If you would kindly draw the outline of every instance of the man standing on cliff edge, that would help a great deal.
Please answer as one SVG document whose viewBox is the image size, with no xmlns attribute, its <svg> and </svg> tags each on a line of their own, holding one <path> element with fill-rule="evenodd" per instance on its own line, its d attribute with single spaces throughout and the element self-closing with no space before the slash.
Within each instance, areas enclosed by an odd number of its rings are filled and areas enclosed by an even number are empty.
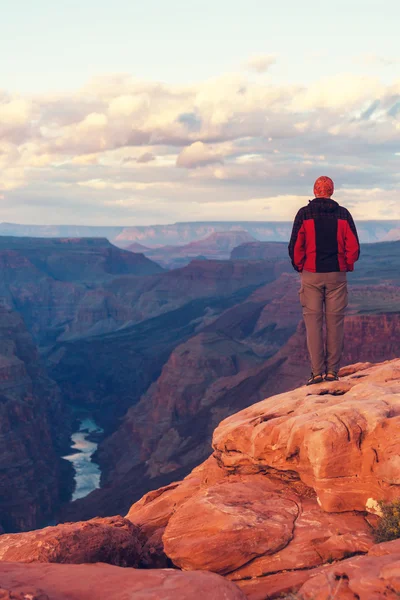
<svg viewBox="0 0 400 600">
<path fill-rule="evenodd" d="M 359 240 L 353 219 L 349 211 L 330 198 L 334 191 L 334 183 L 329 177 L 323 176 L 317 179 L 314 185 L 315 198 L 299 210 L 295 218 L 288 250 L 294 269 L 301 273 L 301 285 L 299 293 L 307 334 L 307 344 L 311 360 L 312 374 L 306 385 L 337 380 L 340 362 L 343 349 L 345 309 L 348 303 L 347 280 L 347 272 L 354 270 L 354 263 L 358 260 L 360 252 Z M 326 326 L 326 351 L 324 347 L 323 332 L 323 317 L 324 313 Z"/>
</svg>

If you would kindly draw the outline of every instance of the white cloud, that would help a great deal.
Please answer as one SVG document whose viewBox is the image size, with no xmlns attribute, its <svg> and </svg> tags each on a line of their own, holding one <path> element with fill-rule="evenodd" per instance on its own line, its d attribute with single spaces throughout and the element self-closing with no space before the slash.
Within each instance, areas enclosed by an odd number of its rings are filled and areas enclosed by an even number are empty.
<svg viewBox="0 0 400 600">
<path fill-rule="evenodd" d="M 299 200 L 311 194 L 314 179 L 322 173 L 332 174 L 343 198 L 351 203 L 358 218 L 400 218 L 397 199 L 400 186 L 399 169 L 400 79 L 385 83 L 377 78 L 346 74 L 316 80 L 310 85 L 273 84 L 270 79 L 251 77 L 242 72 L 183 86 L 139 81 L 125 74 L 95 79 L 74 93 L 28 97 L 10 93 L 0 95 L 0 193 L 6 218 L 27 220 L 29 213 L 36 217 L 35 205 L 46 202 L 43 218 L 87 219 L 94 213 L 105 222 L 127 218 L 135 214 L 138 219 L 165 222 L 173 219 L 220 218 L 229 213 L 234 218 L 243 218 L 249 210 L 252 219 L 289 219 Z M 259 71 L 273 62 L 271 55 L 251 59 L 252 68 Z M 138 193 L 145 203 L 138 203 Z M 31 201 L 32 213 L 26 208 Z"/>
<path fill-rule="evenodd" d="M 26 99 L 16 97 L 16 98 L 0 104 L 0 125 L 23 125 L 27 123 L 31 117 L 32 113 L 32 103 Z"/>
<path fill-rule="evenodd" d="M 191 169 L 211 164 L 222 163 L 222 159 L 221 155 L 200 141 L 198 141 L 183 149 L 177 158 L 176 162 L 176 166 Z"/>
</svg>

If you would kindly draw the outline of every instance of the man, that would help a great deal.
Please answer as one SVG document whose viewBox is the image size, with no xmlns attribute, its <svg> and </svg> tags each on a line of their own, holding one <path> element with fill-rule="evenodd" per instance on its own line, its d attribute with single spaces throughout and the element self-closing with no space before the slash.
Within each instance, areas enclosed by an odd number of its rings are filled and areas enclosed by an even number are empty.
<svg viewBox="0 0 400 600">
<path fill-rule="evenodd" d="M 289 253 L 294 269 L 301 273 L 301 285 L 299 293 L 307 334 L 307 344 L 313 369 L 307 385 L 337 380 L 343 346 L 345 309 L 347 305 L 347 272 L 354 270 L 354 264 L 359 258 L 360 250 L 357 232 L 350 212 L 330 198 L 334 191 L 334 182 L 328 177 L 324 176 L 317 179 L 314 186 L 314 199 L 309 201 L 308 205 L 300 209 L 296 215 L 289 245 Z M 324 313 L 326 325 L 326 353 L 324 348 L 323 333 L 323 317 Z"/>
</svg>

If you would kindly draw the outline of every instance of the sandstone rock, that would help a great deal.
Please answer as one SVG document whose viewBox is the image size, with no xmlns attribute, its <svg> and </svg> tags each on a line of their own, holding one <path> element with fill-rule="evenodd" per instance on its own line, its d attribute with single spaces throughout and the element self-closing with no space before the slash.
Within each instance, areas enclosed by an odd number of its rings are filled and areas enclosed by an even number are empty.
<svg viewBox="0 0 400 600">
<path fill-rule="evenodd" d="M 326 567 L 315 574 L 311 572 L 307 582 L 298 590 L 298 597 L 302 600 L 326 600 L 331 597 L 337 600 L 362 600 L 383 599 L 394 600 L 400 596 L 400 539 L 372 547 L 367 556 L 357 557 L 343 561 L 332 566 Z"/>
<path fill-rule="evenodd" d="M 316 491 L 320 505 L 325 511 L 334 512 L 371 509 L 378 500 L 389 500 L 399 495 L 400 483 L 400 359 L 362 370 L 362 379 L 357 373 L 332 384 L 325 383 L 311 388 L 305 387 L 265 400 L 224 420 L 214 432 L 213 445 L 216 457 L 224 468 L 231 472 L 297 473 L 303 482 Z"/>
<path fill-rule="evenodd" d="M 157 544 L 159 552 L 163 550 L 175 565 L 183 569 L 207 569 L 223 574 L 238 585 L 251 600 L 274 598 L 298 589 L 311 578 L 327 571 L 330 563 L 345 564 L 349 556 L 368 555 L 368 559 L 397 551 L 400 546 L 383 544 L 373 546 L 372 528 L 378 518 L 365 510 L 373 510 L 377 500 L 394 498 L 399 492 L 397 459 L 400 448 L 400 359 L 376 365 L 361 363 L 346 368 L 340 381 L 310 388 L 304 387 L 263 401 L 222 422 L 214 434 L 214 454 L 182 481 L 149 493 L 131 508 L 128 518 L 137 523 Z"/>
<path fill-rule="evenodd" d="M 154 567 L 164 567 L 169 566 L 169 560 L 165 553 L 162 538 L 165 528 L 174 512 L 183 504 L 200 490 L 227 478 L 227 474 L 220 468 L 212 456 L 201 465 L 193 470 L 183 481 L 174 483 L 154 491 L 148 493 L 132 506 L 126 518 L 139 527 L 146 539 L 143 553 L 144 561 L 148 560 L 147 566 Z"/>
<path fill-rule="evenodd" d="M 235 581 L 258 577 L 265 580 L 266 585 L 270 575 L 281 572 L 309 569 L 336 560 L 340 560 L 354 554 L 366 554 L 373 544 L 373 538 L 371 529 L 363 515 L 352 512 L 346 513 L 326 513 L 321 510 L 314 499 L 306 498 L 298 499 L 299 515 L 295 522 L 293 533 L 289 543 L 281 550 L 275 553 L 266 553 L 247 564 L 230 575 L 229 578 Z"/>
<path fill-rule="evenodd" d="M 0 536 L 0 562 L 21 562 L 66 563 L 74 564 L 102 562 L 124 567 L 137 567 L 143 558 L 142 553 L 143 540 L 139 529 L 129 521 L 121 517 L 95 519 L 85 522 L 63 524 L 25 533 Z"/>
<path fill-rule="evenodd" d="M 0 563 L 0 580 L 2 588 L 7 591 L 13 600 L 47 600 L 46 595 L 52 600 L 125 600 L 129 598 L 136 600 L 194 600 L 201 598 L 209 600 L 245 600 L 246 596 L 232 583 L 213 573 L 196 572 L 184 573 L 174 570 L 147 570 L 125 569 L 100 563 L 92 565 L 33 564 L 23 565 L 16 563 Z M 33 596 L 23 595 L 23 590 L 35 588 L 41 590 L 42 595 L 35 591 Z"/>
<path fill-rule="evenodd" d="M 304 485 L 302 489 L 297 482 L 286 482 L 260 475 L 235 475 L 208 488 L 195 490 L 192 498 L 175 507 L 163 534 L 164 550 L 175 565 L 186 570 L 195 569 L 211 570 L 226 575 L 228 579 L 234 581 L 252 598 L 261 600 L 274 591 L 278 596 L 305 582 L 309 571 L 336 560 L 342 560 L 351 555 L 367 553 L 373 544 L 371 528 L 363 515 L 354 512 L 344 513 L 324 513 Z"/>
<path fill-rule="evenodd" d="M 299 512 L 299 507 L 294 497 L 290 498 L 274 492 L 270 482 L 255 477 L 254 481 L 220 483 L 197 494 L 176 511 L 169 521 L 163 537 L 165 552 L 177 566 L 186 570 L 193 569 L 203 569 L 225 574 L 239 568 L 260 555 L 276 553 L 285 547 L 292 538 L 294 525 Z"/>
</svg>

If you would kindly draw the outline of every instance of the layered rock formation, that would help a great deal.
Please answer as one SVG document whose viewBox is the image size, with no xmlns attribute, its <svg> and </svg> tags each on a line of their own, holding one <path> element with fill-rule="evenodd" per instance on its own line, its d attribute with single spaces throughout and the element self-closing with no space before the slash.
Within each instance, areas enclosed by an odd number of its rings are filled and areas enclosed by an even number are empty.
<svg viewBox="0 0 400 600">
<path fill-rule="evenodd" d="M 185 570 L 206 569 L 219 573 L 236 582 L 250 599 L 275 598 L 303 586 L 301 598 L 313 598 L 319 585 L 324 591 L 318 598 L 329 599 L 330 586 L 339 572 L 345 584 L 334 598 L 383 598 L 400 573 L 397 542 L 374 546 L 371 526 L 379 501 L 389 501 L 400 496 L 400 359 L 378 365 L 360 364 L 343 370 L 343 379 L 337 383 L 302 388 L 267 399 L 224 420 L 214 432 L 212 456 L 182 481 L 148 494 L 131 508 L 127 518 L 141 527 L 152 545 L 171 559 L 175 565 Z M 354 555 L 368 555 L 364 558 L 336 563 Z M 364 563 L 368 569 L 360 583 L 359 570 Z M 366 595 L 375 587 L 380 592 L 373 596 Z M 334 561 L 336 567 L 323 567 Z"/>
<path fill-rule="evenodd" d="M 353 558 L 338 565 L 315 572 L 299 590 L 299 597 L 304 600 L 310 600 L 316 597 L 323 598 L 335 597 L 339 599 L 354 600 L 361 600 L 385 598 L 398 598 L 400 594 L 400 541 L 394 541 L 373 546 L 366 556 Z"/>
<path fill-rule="evenodd" d="M 143 537 L 138 527 L 134 526 L 131 522 L 121 517 L 94 519 L 86 522 L 70 523 L 46 528 L 21 534 L 0 535 L 0 561 L 7 562 L 29 562 L 77 564 L 101 562 L 123 567 L 137 567 L 146 564 L 146 557 L 143 551 Z"/>
<path fill-rule="evenodd" d="M 44 525 L 66 497 L 72 485 L 72 471 L 67 463 L 58 458 L 62 451 L 67 448 L 70 431 L 70 420 L 68 414 L 62 407 L 58 388 L 47 376 L 39 360 L 37 350 L 19 315 L 5 308 L 0 308 L 0 531 L 19 531 Z"/>
<path fill-rule="evenodd" d="M 129 308 L 116 300 L 109 291 L 92 293 L 116 278 L 125 275 L 134 280 L 163 272 L 162 268 L 142 255 L 123 251 L 111 245 L 107 240 L 81 239 L 45 239 L 0 237 L 0 293 L 4 303 L 21 314 L 30 331 L 41 346 L 52 343 L 59 338 L 89 332 L 95 324 L 98 332 L 112 328 L 116 328 L 132 318 Z"/>
</svg>

